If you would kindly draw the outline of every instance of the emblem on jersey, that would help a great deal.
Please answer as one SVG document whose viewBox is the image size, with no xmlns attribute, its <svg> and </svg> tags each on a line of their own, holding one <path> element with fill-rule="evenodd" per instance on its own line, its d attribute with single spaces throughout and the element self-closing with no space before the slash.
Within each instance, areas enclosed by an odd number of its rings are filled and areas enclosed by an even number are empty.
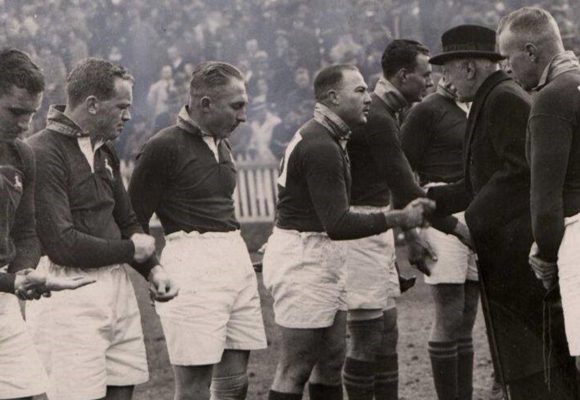
<svg viewBox="0 0 580 400">
<path fill-rule="evenodd" d="M 104 158 L 105 168 L 110 174 L 111 179 L 115 180 L 114 179 L 114 173 L 112 167 L 110 166 L 108 158 Z"/>
<path fill-rule="evenodd" d="M 21 179 L 19 175 L 17 174 L 15 174 L 14 179 L 14 187 L 19 190 L 22 191 L 23 189 L 23 184 Z"/>
</svg>

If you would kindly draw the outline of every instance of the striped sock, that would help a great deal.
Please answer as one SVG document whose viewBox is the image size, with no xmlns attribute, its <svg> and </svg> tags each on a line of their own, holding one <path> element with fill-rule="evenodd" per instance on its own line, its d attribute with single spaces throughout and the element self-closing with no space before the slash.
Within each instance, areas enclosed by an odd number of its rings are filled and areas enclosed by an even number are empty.
<svg viewBox="0 0 580 400">
<path fill-rule="evenodd" d="M 302 398 L 302 394 L 300 393 L 288 393 L 278 392 L 273 390 L 269 390 L 268 400 L 301 400 Z"/>
<path fill-rule="evenodd" d="M 455 400 L 457 395 L 457 345 L 456 341 L 448 342 L 430 342 L 428 344 L 428 349 L 431 361 L 434 383 L 437 394 L 439 400 Z"/>
<path fill-rule="evenodd" d="M 349 400 L 372 400 L 374 392 L 375 371 L 377 364 L 376 362 L 353 359 L 354 358 L 347 357 L 343 369 L 343 380 Z"/>
<path fill-rule="evenodd" d="M 386 400 L 398 400 L 398 353 L 393 354 L 385 355 L 379 355 L 377 362 L 377 371 L 375 379 L 375 399 Z"/>
<path fill-rule="evenodd" d="M 472 338 L 459 338 L 457 344 L 457 382 L 458 400 L 471 400 L 473 393 L 473 369 L 474 351 Z"/>
<path fill-rule="evenodd" d="M 338 385 L 328 385 L 317 383 L 309 383 L 308 387 L 310 400 L 343 400 L 343 393 L 342 384 Z"/>
</svg>

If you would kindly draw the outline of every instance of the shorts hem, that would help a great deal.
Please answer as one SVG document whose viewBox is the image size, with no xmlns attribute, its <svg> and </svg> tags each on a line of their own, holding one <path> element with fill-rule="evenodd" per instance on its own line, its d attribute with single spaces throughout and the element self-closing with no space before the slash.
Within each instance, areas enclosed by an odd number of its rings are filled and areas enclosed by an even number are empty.
<svg viewBox="0 0 580 400">
<path fill-rule="evenodd" d="M 321 322 L 313 323 L 315 322 L 302 322 L 298 323 L 289 321 L 285 321 L 275 320 L 276 324 L 280 326 L 285 328 L 296 329 L 318 329 L 327 328 L 333 325 L 334 319 L 333 316 L 332 320 Z M 339 311 L 344 311 L 342 310 L 336 310 Z"/>
<path fill-rule="evenodd" d="M 259 350 L 265 349 L 268 347 L 267 342 L 262 342 L 258 343 L 252 342 L 247 342 L 249 343 L 244 343 L 226 344 L 224 350 L 248 350 L 246 351 Z"/>
<path fill-rule="evenodd" d="M 175 360 L 171 360 L 170 356 L 170 364 L 173 366 L 194 366 L 213 365 L 218 364 L 221 360 L 223 353 L 218 356 L 220 357 L 210 358 L 206 358 L 204 359 L 200 358 L 196 360 L 187 360 L 183 359 Z"/>
<path fill-rule="evenodd" d="M 443 279 L 429 280 L 425 279 L 425 283 L 430 285 L 447 284 L 456 284 L 461 285 L 466 283 L 467 282 L 479 282 L 479 279 L 475 280 L 473 279 L 467 279 L 467 278 L 463 280 L 447 280 Z"/>
<path fill-rule="evenodd" d="M 4 392 L 0 392 L 0 399 L 14 399 L 28 397 L 36 396 L 41 395 L 46 393 L 48 389 L 46 388 L 44 389 L 40 389 L 28 391 L 24 391 Z"/>
<path fill-rule="evenodd" d="M 115 380 L 107 381 L 107 386 L 134 386 L 148 382 L 150 378 L 149 374 L 148 374 L 144 376 L 135 377 L 132 379 L 128 379 L 124 376 L 122 380 Z"/>
</svg>

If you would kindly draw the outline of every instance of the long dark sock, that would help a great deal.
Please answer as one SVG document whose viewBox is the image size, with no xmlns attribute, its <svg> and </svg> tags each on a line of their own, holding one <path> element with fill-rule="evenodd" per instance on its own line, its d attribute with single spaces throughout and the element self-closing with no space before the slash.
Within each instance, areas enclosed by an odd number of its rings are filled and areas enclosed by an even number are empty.
<svg viewBox="0 0 580 400">
<path fill-rule="evenodd" d="M 343 392 L 342 385 L 328 385 L 316 383 L 309 383 L 308 387 L 310 400 L 343 400 Z"/>
<path fill-rule="evenodd" d="M 473 395 L 473 369 L 474 351 L 472 338 L 459 338 L 457 344 L 457 394 L 459 400 L 471 400 Z"/>
<path fill-rule="evenodd" d="M 457 367 L 458 363 L 457 348 L 457 341 L 450 342 L 428 342 L 428 349 L 431 361 L 434 383 L 437 394 L 439 400 L 455 400 L 457 397 Z"/>
<path fill-rule="evenodd" d="M 377 361 L 377 370 L 375 378 L 375 399 L 380 400 L 398 400 L 398 353 L 393 354 L 385 355 L 379 355 Z"/>
<path fill-rule="evenodd" d="M 300 393 L 288 393 L 278 392 L 273 390 L 269 390 L 268 400 L 301 400 L 302 398 L 302 394 Z"/>
<path fill-rule="evenodd" d="M 345 361 L 343 372 L 343 380 L 349 400 L 372 400 L 374 395 L 375 373 L 377 367 L 377 363 L 373 361 L 367 361 L 359 360 L 347 357 Z"/>
</svg>

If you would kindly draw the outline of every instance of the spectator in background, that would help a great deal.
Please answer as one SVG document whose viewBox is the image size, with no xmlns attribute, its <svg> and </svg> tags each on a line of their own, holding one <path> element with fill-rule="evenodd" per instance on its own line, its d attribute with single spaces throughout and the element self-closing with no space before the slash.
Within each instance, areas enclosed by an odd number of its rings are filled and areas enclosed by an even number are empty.
<svg viewBox="0 0 580 400">
<path fill-rule="evenodd" d="M 283 117 L 281 123 L 275 126 L 272 132 L 272 138 L 269 147 L 272 154 L 277 160 L 281 159 L 288 144 L 296 132 L 300 125 L 304 122 L 301 118 L 299 112 L 291 109 L 290 108 Z"/>
<path fill-rule="evenodd" d="M 301 102 L 305 100 L 312 99 L 313 94 L 312 87 L 310 79 L 310 73 L 308 69 L 303 67 L 298 67 L 294 73 L 294 77 L 295 89 L 290 92 L 287 97 L 286 108 L 289 109 L 295 109 Z"/>
<path fill-rule="evenodd" d="M 247 150 L 258 159 L 262 161 L 272 161 L 276 159 L 270 150 L 270 144 L 274 127 L 281 122 L 280 118 L 269 109 L 269 105 L 265 101 L 255 100 L 250 107 L 248 111 L 250 117 L 251 139 Z"/>
<path fill-rule="evenodd" d="M 150 86 L 147 96 L 147 103 L 151 114 L 154 120 L 161 114 L 168 110 L 168 99 L 170 95 L 175 95 L 176 90 L 173 78 L 173 71 L 171 65 L 165 65 L 161 68 L 160 75 L 160 79 Z"/>
</svg>

